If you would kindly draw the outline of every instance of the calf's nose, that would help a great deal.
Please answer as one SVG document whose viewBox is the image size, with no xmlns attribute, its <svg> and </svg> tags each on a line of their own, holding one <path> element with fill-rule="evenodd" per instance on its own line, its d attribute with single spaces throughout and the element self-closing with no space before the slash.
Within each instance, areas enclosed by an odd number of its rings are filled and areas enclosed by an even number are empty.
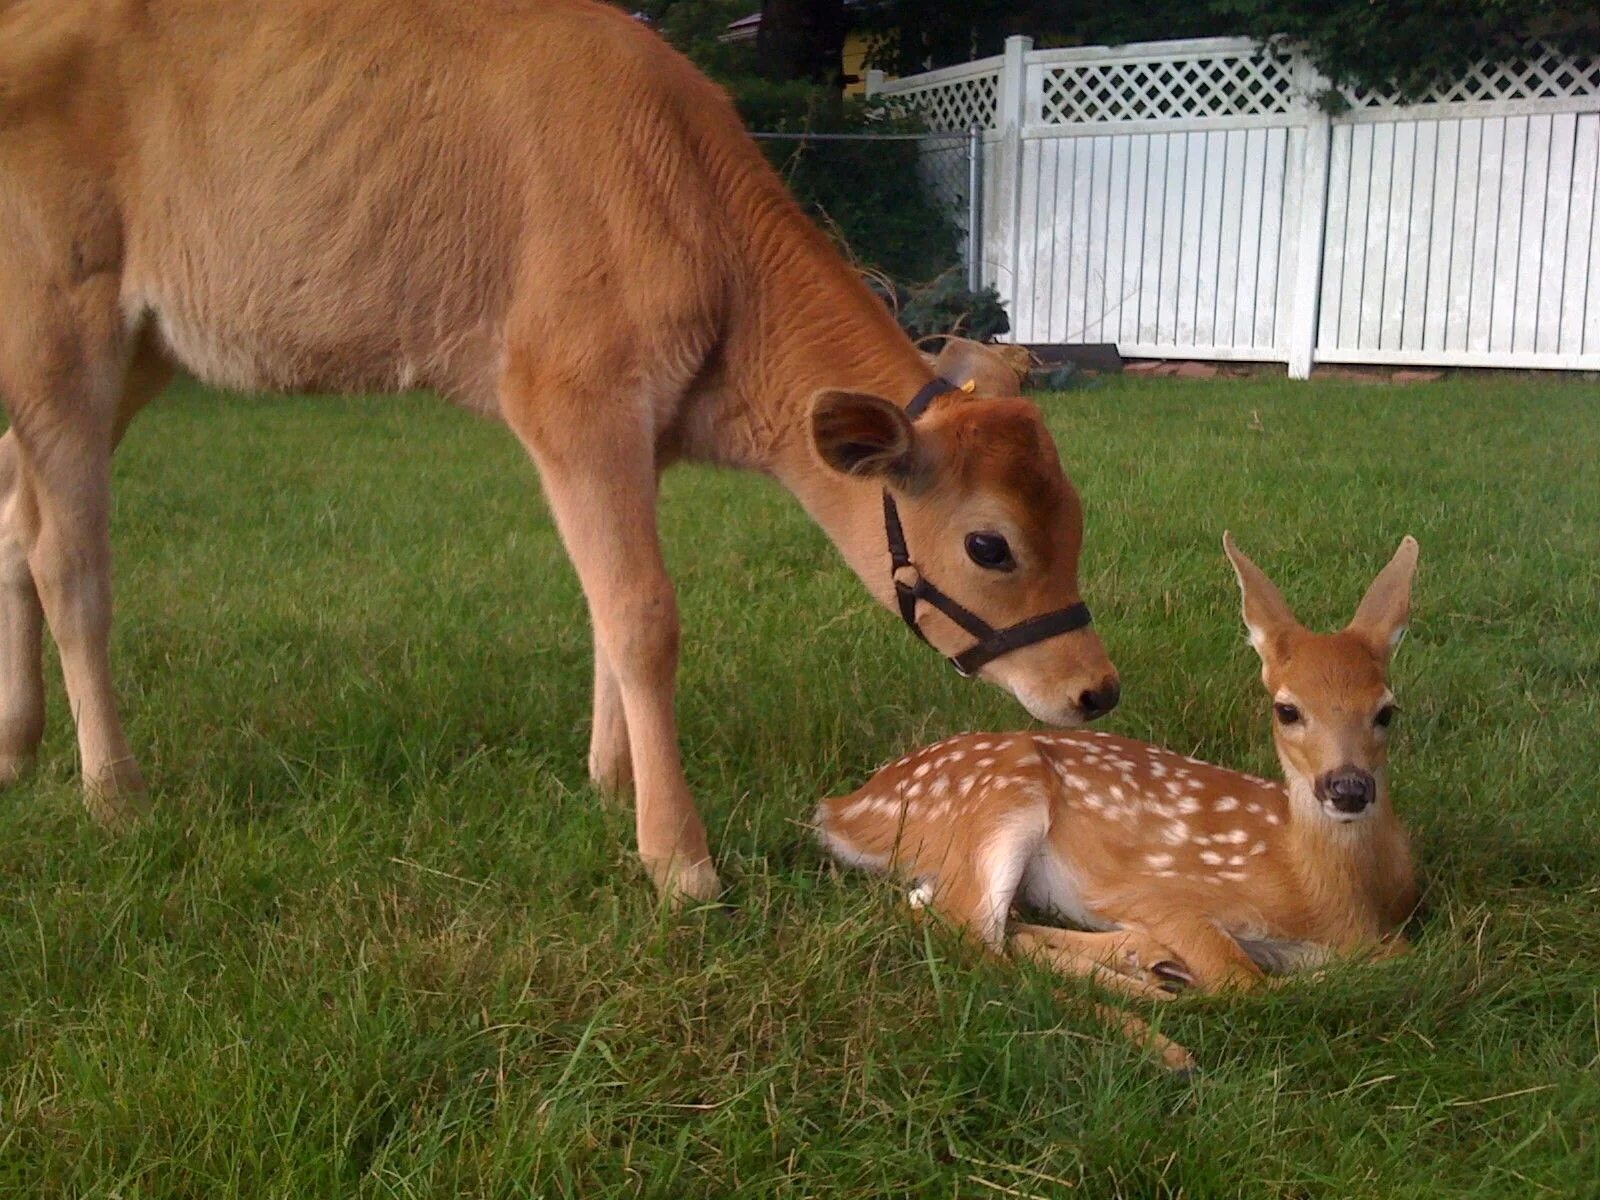
<svg viewBox="0 0 1600 1200">
<path fill-rule="evenodd" d="M 1120 699 L 1120 682 L 1115 676 L 1104 679 L 1098 687 L 1084 690 L 1077 701 L 1085 719 L 1093 720 L 1106 714 L 1116 707 Z"/>
</svg>

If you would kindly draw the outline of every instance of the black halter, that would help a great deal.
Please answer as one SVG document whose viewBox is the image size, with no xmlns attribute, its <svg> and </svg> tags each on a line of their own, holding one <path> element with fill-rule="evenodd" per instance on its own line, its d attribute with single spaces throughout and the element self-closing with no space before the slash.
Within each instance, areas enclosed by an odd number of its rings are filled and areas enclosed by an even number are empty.
<svg viewBox="0 0 1600 1200">
<path fill-rule="evenodd" d="M 949 657 L 952 664 L 962 677 L 970 677 L 990 661 L 1009 652 L 1090 625 L 1092 615 L 1082 601 L 1061 609 L 1036 616 L 997 630 L 932 584 L 912 562 L 894 498 L 886 488 L 883 497 L 886 537 L 891 558 L 891 573 L 901 615 L 905 623 L 921 640 L 928 641 L 916 618 L 917 601 L 928 602 L 976 640 L 967 650 Z M 946 379 L 936 377 L 918 391 L 905 409 L 907 417 L 914 422 L 938 395 L 959 390 Z M 915 572 L 914 583 L 901 579 L 903 570 Z"/>
</svg>

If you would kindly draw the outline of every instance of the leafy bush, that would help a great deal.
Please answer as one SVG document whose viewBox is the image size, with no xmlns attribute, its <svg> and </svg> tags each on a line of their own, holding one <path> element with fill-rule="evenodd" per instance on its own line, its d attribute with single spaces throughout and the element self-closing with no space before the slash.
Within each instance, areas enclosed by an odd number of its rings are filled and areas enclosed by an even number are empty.
<svg viewBox="0 0 1600 1200">
<path fill-rule="evenodd" d="M 885 297 L 896 311 L 900 324 L 913 338 L 918 340 L 940 334 L 957 334 L 975 341 L 988 341 L 1010 330 L 1008 317 L 995 289 L 968 290 L 960 269 L 950 269 L 928 284 L 914 287 L 896 286 L 894 295 Z"/>
</svg>

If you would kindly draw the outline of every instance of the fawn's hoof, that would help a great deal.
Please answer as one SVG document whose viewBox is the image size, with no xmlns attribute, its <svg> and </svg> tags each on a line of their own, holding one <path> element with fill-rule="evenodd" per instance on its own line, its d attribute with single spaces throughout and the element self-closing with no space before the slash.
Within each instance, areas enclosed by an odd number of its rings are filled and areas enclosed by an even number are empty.
<svg viewBox="0 0 1600 1200">
<path fill-rule="evenodd" d="M 721 895 L 722 887 L 714 866 L 709 858 L 691 864 L 677 858 L 655 859 L 642 859 L 645 868 L 663 901 L 674 908 L 713 902 Z"/>
<path fill-rule="evenodd" d="M 1164 985 L 1172 985 L 1176 987 L 1190 987 L 1195 985 L 1195 978 L 1180 962 L 1169 959 L 1163 959 L 1152 964 L 1148 970 Z"/>
</svg>

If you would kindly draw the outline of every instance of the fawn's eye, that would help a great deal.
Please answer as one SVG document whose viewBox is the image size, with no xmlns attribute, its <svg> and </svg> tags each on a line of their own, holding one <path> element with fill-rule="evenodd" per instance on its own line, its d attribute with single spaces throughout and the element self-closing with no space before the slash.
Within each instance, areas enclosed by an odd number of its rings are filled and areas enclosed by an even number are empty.
<svg viewBox="0 0 1600 1200">
<path fill-rule="evenodd" d="M 975 532 L 967 535 L 965 542 L 966 552 L 973 562 L 986 569 L 1004 571 L 1013 570 L 1017 565 L 1005 536 L 991 532 Z"/>
<path fill-rule="evenodd" d="M 1293 704 L 1277 703 L 1273 705 L 1275 716 L 1280 723 L 1287 726 L 1298 723 L 1301 719 L 1302 714 L 1299 708 Z"/>
<path fill-rule="evenodd" d="M 1398 710 L 1394 704 L 1386 704 L 1378 710 L 1373 719 L 1374 725 L 1379 728 L 1387 729 L 1392 723 Z"/>
</svg>

